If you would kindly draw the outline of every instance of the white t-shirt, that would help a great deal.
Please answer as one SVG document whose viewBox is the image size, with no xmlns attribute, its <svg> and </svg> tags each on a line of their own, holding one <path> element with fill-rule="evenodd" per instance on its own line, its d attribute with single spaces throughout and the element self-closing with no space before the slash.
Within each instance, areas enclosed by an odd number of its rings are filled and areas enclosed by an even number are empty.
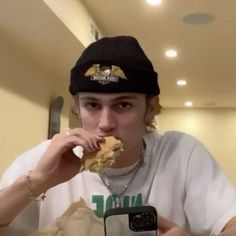
<svg viewBox="0 0 236 236">
<path fill-rule="evenodd" d="M 145 135 L 144 139 L 146 146 L 146 152 L 143 166 L 138 170 L 137 174 L 129 187 L 122 197 L 122 206 L 126 207 L 143 205 L 148 204 L 156 207 L 158 214 L 174 222 L 178 225 L 196 234 L 203 235 L 212 235 L 219 234 L 223 227 L 232 217 L 236 216 L 236 192 L 234 187 L 225 174 L 201 143 L 192 137 L 180 132 L 167 132 L 162 135 L 155 133 Z M 115 206 L 112 195 L 99 176 L 95 173 L 84 171 L 65 183 L 59 185 L 47 191 L 47 196 L 44 202 L 38 202 L 32 201 L 16 219 L 12 223 L 9 227 L 10 235 L 24 235 L 53 222 L 57 216 L 61 216 L 71 203 L 79 200 L 81 196 L 86 202 L 89 207 L 93 209 L 98 217 L 102 217 L 105 211 L 110 208 Z M 10 184 L 18 177 L 25 174 L 35 166 L 50 142 L 51 141 L 45 141 L 38 146 L 19 156 L 1 178 L 0 189 Z M 118 177 L 112 177 L 112 184 L 116 190 L 121 189 L 131 179 L 132 173 Z M 125 170 L 119 170 L 120 174 Z"/>
</svg>

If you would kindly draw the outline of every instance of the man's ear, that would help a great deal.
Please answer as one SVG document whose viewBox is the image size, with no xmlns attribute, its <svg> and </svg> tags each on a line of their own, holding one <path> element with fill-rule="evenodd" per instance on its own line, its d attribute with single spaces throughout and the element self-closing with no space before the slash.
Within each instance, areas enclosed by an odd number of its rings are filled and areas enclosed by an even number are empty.
<svg viewBox="0 0 236 236">
<path fill-rule="evenodd" d="M 76 106 L 78 105 L 73 105 L 71 108 L 71 112 L 72 116 L 71 118 L 72 124 L 76 127 L 82 127 L 82 123 L 80 115 L 80 111 L 78 107 Z"/>
<path fill-rule="evenodd" d="M 76 116 L 77 117 L 81 116 L 80 115 L 79 108 L 75 105 L 74 104 L 71 108 L 71 110 L 72 114 Z"/>
<path fill-rule="evenodd" d="M 155 115 L 156 115 L 156 111 L 157 111 L 156 107 L 158 103 L 158 97 L 154 96 L 155 97 L 147 98 L 147 106 L 145 118 L 145 123 L 148 124 L 152 123 L 153 120 Z"/>
</svg>

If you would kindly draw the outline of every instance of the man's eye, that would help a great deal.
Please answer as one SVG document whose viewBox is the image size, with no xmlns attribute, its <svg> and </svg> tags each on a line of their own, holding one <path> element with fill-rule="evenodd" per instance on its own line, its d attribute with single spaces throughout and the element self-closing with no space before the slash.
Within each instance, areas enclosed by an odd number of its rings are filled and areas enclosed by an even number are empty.
<svg viewBox="0 0 236 236">
<path fill-rule="evenodd" d="M 132 104 L 128 102 L 120 102 L 118 105 L 119 108 L 122 109 L 127 109 L 133 106 L 132 105 Z"/>
<path fill-rule="evenodd" d="M 99 104 L 94 102 L 90 102 L 92 103 L 87 103 L 85 106 L 89 109 L 98 109 L 99 108 Z"/>
</svg>

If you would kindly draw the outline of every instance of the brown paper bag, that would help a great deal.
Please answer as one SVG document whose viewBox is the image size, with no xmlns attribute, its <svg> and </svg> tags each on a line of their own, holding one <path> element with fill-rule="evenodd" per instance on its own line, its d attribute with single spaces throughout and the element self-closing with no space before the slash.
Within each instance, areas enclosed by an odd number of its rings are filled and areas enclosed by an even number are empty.
<svg viewBox="0 0 236 236">
<path fill-rule="evenodd" d="M 79 202 L 72 203 L 62 216 L 57 218 L 54 223 L 36 232 L 35 232 L 29 236 L 95 236 L 93 235 L 100 236 L 104 236 L 103 219 L 98 218 L 95 214 L 94 211 L 87 207 L 85 202 L 82 198 Z"/>
</svg>

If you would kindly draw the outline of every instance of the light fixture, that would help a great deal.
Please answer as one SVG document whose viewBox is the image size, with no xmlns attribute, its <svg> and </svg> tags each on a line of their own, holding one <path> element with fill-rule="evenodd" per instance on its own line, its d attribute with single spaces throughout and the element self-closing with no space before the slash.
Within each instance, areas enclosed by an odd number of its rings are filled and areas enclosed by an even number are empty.
<svg viewBox="0 0 236 236">
<path fill-rule="evenodd" d="M 177 51 L 172 49 L 169 49 L 165 51 L 165 55 L 170 58 L 175 58 L 177 55 Z"/>
<path fill-rule="evenodd" d="M 150 5 L 158 5 L 163 1 L 161 0 L 146 0 L 146 2 Z"/>
<path fill-rule="evenodd" d="M 192 107 L 193 106 L 193 102 L 191 101 L 186 101 L 185 104 L 186 107 Z"/>
<path fill-rule="evenodd" d="M 187 83 L 187 81 L 185 80 L 178 80 L 177 83 L 178 86 L 185 86 Z"/>
</svg>

